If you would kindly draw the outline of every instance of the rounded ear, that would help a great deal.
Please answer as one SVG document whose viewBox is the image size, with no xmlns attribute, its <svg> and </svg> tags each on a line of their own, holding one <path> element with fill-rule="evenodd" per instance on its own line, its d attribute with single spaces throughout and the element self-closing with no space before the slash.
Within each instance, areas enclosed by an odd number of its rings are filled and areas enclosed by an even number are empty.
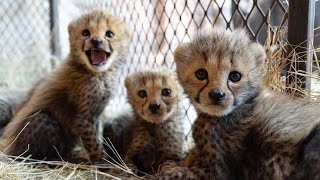
<svg viewBox="0 0 320 180">
<path fill-rule="evenodd" d="M 136 76 L 134 72 L 133 74 L 131 74 L 127 75 L 124 81 L 125 86 L 127 90 L 131 90 L 135 85 L 134 82 L 136 82 L 137 78 L 136 80 Z"/>
<path fill-rule="evenodd" d="M 69 36 L 75 31 L 76 27 L 76 22 L 75 21 L 71 21 L 68 26 L 68 30 Z"/>
<path fill-rule="evenodd" d="M 178 64 L 183 62 L 187 60 L 190 55 L 190 50 L 189 43 L 183 43 L 179 45 L 178 46 L 174 51 L 173 55 L 174 57 L 174 61 Z"/>
<path fill-rule="evenodd" d="M 122 24 L 123 28 L 123 34 L 124 38 L 122 38 L 126 41 L 125 42 L 127 46 L 131 40 L 132 34 L 132 29 L 130 28 L 129 27 L 126 23 L 123 22 Z"/>
<path fill-rule="evenodd" d="M 128 76 L 126 77 L 124 83 L 125 81 L 125 86 L 128 90 L 129 89 L 130 83 L 130 77 Z"/>
<path fill-rule="evenodd" d="M 250 46 L 251 52 L 252 52 L 255 59 L 253 60 L 255 60 L 255 64 L 258 66 L 263 66 L 263 65 L 265 61 L 267 56 L 266 55 L 265 48 L 264 50 L 263 46 L 258 43 L 254 42 L 250 44 Z"/>
</svg>

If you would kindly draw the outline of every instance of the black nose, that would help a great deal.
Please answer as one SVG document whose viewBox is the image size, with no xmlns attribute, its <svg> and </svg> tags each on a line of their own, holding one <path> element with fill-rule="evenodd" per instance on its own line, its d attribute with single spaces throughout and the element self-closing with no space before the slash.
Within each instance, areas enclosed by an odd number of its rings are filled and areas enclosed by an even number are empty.
<svg viewBox="0 0 320 180">
<path fill-rule="evenodd" d="M 217 88 L 214 89 L 213 89 L 209 92 L 209 96 L 213 103 L 217 103 L 222 100 L 224 99 L 225 95 L 225 94 L 221 89 Z"/>
<path fill-rule="evenodd" d="M 91 39 L 91 43 L 94 44 L 92 45 L 96 47 L 102 43 L 102 40 L 99 38 L 95 37 Z"/>
<path fill-rule="evenodd" d="M 157 112 L 160 108 L 160 104 L 156 103 L 151 103 L 149 106 L 150 111 L 153 113 Z"/>
</svg>

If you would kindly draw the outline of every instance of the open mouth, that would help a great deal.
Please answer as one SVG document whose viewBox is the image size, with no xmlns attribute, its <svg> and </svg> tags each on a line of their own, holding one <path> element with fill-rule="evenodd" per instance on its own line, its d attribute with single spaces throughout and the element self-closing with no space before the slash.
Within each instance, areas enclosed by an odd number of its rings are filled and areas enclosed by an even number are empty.
<svg viewBox="0 0 320 180">
<path fill-rule="evenodd" d="M 109 53 L 101 49 L 92 48 L 89 50 L 85 51 L 86 54 L 88 58 L 91 65 L 100 66 L 106 64 L 107 61 L 111 54 L 112 53 Z"/>
</svg>

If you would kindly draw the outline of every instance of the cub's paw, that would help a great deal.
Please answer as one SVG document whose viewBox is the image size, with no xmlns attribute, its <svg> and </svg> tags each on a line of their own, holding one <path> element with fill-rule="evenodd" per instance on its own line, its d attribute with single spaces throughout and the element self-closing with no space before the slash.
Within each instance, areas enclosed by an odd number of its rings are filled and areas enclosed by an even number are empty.
<svg viewBox="0 0 320 180">
<path fill-rule="evenodd" d="M 78 151 L 73 151 L 72 153 L 69 161 L 72 163 L 79 164 L 91 164 L 89 156 L 87 152 L 88 151 L 82 150 L 76 150 Z"/>
<path fill-rule="evenodd" d="M 174 168 L 175 167 L 177 167 L 177 163 L 173 161 L 165 161 L 162 165 L 161 163 L 160 170 L 159 168 L 160 172 L 163 172 L 168 171 Z"/>
</svg>

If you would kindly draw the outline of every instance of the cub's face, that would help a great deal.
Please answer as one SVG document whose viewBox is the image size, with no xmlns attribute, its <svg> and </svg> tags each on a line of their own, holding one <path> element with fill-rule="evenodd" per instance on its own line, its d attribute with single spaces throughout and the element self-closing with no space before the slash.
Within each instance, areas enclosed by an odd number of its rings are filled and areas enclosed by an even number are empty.
<svg viewBox="0 0 320 180">
<path fill-rule="evenodd" d="M 263 64 L 266 56 L 263 48 L 258 44 L 250 41 L 246 34 L 243 30 L 236 30 L 231 33 L 229 32 L 216 30 L 201 35 L 190 43 L 181 44 L 174 52 L 174 57 L 176 64 L 178 77 L 185 91 L 198 111 L 213 116 L 223 116 L 228 114 L 235 110 L 240 106 L 255 96 L 260 85 L 263 75 Z"/>
<path fill-rule="evenodd" d="M 178 107 L 178 97 L 181 93 L 181 89 L 177 83 L 175 76 L 172 71 L 166 70 L 160 71 L 146 71 L 133 74 L 128 76 L 125 80 L 125 85 L 127 89 L 129 102 L 133 107 L 134 111 L 142 118 L 147 121 L 153 123 L 160 123 L 164 121 L 170 117 Z"/>
<path fill-rule="evenodd" d="M 94 11 L 89 13 L 70 23 L 68 27 L 70 39 L 71 55 L 77 59 L 81 64 L 85 64 L 88 69 L 94 72 L 98 72 L 105 71 L 116 61 L 118 61 L 126 56 L 127 51 L 127 47 L 129 43 L 131 37 L 131 33 L 126 25 L 119 20 L 115 17 L 102 11 Z"/>
</svg>

